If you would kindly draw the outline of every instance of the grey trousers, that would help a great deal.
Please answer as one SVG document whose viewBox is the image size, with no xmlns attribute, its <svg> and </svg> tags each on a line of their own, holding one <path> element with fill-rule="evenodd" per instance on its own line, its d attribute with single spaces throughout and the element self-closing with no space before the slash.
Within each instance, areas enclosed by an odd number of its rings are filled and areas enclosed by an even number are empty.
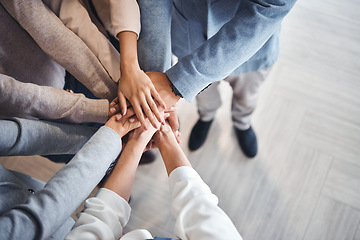
<svg viewBox="0 0 360 240">
<path fill-rule="evenodd" d="M 271 67 L 265 69 L 236 76 L 230 76 L 224 79 L 226 81 L 230 84 L 233 90 L 232 102 L 232 106 L 231 110 L 234 127 L 241 130 L 245 130 L 250 127 L 252 114 L 256 107 L 259 87 L 271 71 Z M 216 111 L 222 104 L 218 88 L 219 82 L 215 82 L 196 97 L 199 116 L 202 121 L 209 121 L 215 118 Z"/>
</svg>

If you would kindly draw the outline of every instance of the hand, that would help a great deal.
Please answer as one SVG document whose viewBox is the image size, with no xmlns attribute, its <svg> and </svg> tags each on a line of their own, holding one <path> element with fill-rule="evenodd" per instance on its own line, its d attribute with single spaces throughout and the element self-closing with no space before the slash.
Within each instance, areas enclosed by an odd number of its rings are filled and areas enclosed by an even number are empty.
<svg viewBox="0 0 360 240">
<path fill-rule="evenodd" d="M 148 119 L 146 119 L 145 122 L 145 124 L 147 128 L 147 130 L 146 130 L 143 128 L 138 128 L 131 132 L 129 135 L 128 141 L 136 141 L 136 142 L 144 144 L 144 147 L 151 139 L 154 134 L 158 129 L 159 128 L 154 128 L 150 123 Z"/>
<path fill-rule="evenodd" d="M 177 104 L 176 104 L 168 110 L 165 111 L 165 112 L 170 114 L 168 118 L 167 119 L 168 122 L 171 127 L 172 131 L 175 133 L 178 131 L 179 127 L 179 121 L 177 115 Z"/>
<path fill-rule="evenodd" d="M 120 110 L 119 100 L 117 96 L 109 105 L 109 111 L 108 115 L 109 117 L 110 118 L 116 114 L 120 112 L 121 108 Z"/>
<path fill-rule="evenodd" d="M 118 114 L 113 116 L 106 122 L 105 126 L 112 128 L 115 131 L 119 134 L 121 138 L 127 134 L 130 131 L 141 126 L 140 122 L 137 120 L 136 116 L 130 116 L 133 115 L 131 112 L 133 110 L 129 110 L 131 111 L 128 111 L 128 116 L 123 116 L 125 117 L 118 116 Z"/>
<path fill-rule="evenodd" d="M 165 102 L 166 106 L 169 108 L 173 106 L 177 103 L 180 98 L 180 97 L 175 95 L 172 91 L 170 84 L 170 80 L 169 79 L 165 73 L 157 72 L 146 72 L 147 76 L 148 75 L 155 87 L 155 88 Z"/>
<path fill-rule="evenodd" d="M 161 125 L 160 129 L 155 133 L 153 137 L 153 141 L 156 146 L 160 148 L 163 144 L 170 144 L 179 143 L 180 141 L 179 136 L 180 138 L 180 132 L 176 131 L 175 133 L 173 132 L 171 127 L 167 121 L 164 125 Z"/>
<path fill-rule="evenodd" d="M 126 114 L 127 106 L 126 99 L 128 99 L 132 106 L 141 124 L 144 128 L 146 127 L 145 120 L 146 116 L 150 120 L 151 124 L 156 128 L 159 126 L 159 122 L 164 122 L 164 119 L 160 116 L 160 111 L 165 109 L 166 107 L 165 103 L 159 95 L 150 79 L 140 68 L 136 67 L 129 67 L 126 71 L 122 71 L 120 81 L 119 79 L 118 96 L 123 116 Z"/>
</svg>

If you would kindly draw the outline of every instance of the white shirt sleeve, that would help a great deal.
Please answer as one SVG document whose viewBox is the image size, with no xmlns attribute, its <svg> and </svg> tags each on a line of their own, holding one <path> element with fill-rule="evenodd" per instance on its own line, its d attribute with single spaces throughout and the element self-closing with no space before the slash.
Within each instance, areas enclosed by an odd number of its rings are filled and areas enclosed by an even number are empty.
<svg viewBox="0 0 360 240">
<path fill-rule="evenodd" d="M 107 31 L 116 37 L 120 32 L 125 31 L 130 31 L 134 32 L 139 36 L 141 26 L 140 21 L 140 12 L 139 7 L 136 0 L 97 0 L 92 2 L 94 6 L 98 15 Z"/>
<path fill-rule="evenodd" d="M 114 192 L 105 188 L 101 188 L 95 197 L 86 200 L 84 210 L 80 214 L 79 218 L 76 222 L 71 232 L 67 235 L 66 239 L 84 239 L 88 240 L 95 239 L 99 239 L 116 240 L 120 238 L 123 232 L 123 228 L 127 223 L 130 217 L 131 208 L 128 203 L 124 199 Z"/>
<path fill-rule="evenodd" d="M 185 240 L 213 240 L 211 239 L 241 240 L 242 238 L 226 213 L 217 206 L 218 202 L 218 198 L 214 195 L 195 170 L 191 167 L 183 166 L 184 167 L 179 167 L 172 171 L 169 177 L 170 188 L 172 203 L 172 212 L 176 218 L 175 233 L 180 239 Z"/>
</svg>

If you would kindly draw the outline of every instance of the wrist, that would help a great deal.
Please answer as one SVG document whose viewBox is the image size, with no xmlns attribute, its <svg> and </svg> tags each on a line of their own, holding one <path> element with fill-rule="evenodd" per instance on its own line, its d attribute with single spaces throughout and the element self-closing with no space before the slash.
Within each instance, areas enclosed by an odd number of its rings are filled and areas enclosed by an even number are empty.
<svg viewBox="0 0 360 240">
<path fill-rule="evenodd" d="M 129 139 L 129 142 L 133 143 L 133 144 L 145 147 L 151 139 L 152 136 L 142 135 L 136 135 L 138 136 L 134 136 Z"/>
<path fill-rule="evenodd" d="M 142 151 L 146 146 L 148 142 L 149 141 L 145 141 L 145 139 L 137 138 L 132 138 L 128 140 L 127 145 L 132 146 L 133 149 L 136 150 L 140 149 Z"/>
<path fill-rule="evenodd" d="M 131 59 L 121 60 L 120 67 L 121 75 L 133 75 L 134 71 L 135 72 L 141 71 L 140 67 L 136 58 L 135 59 Z"/>
<path fill-rule="evenodd" d="M 158 146 L 159 150 L 159 151 L 163 151 L 169 149 L 173 149 L 179 147 L 179 146 L 175 137 L 173 136 L 165 135 L 167 136 L 162 136 L 161 139 L 154 143 Z"/>
</svg>

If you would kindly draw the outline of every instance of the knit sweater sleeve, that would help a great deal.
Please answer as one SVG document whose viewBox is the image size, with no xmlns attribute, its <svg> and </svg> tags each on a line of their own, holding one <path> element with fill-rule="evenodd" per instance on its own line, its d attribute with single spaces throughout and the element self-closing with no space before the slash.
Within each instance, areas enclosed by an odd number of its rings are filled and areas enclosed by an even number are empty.
<svg viewBox="0 0 360 240">
<path fill-rule="evenodd" d="M 19 82 L 13 78 L 6 75 L 0 74 L 0 102 L 2 103 L 0 106 L 0 115 L 5 116 L 30 116 L 42 119 L 48 119 L 61 120 L 71 122 L 97 122 L 102 123 L 106 122 L 108 115 L 109 102 L 105 99 L 100 99 L 96 100 L 87 98 L 82 94 L 74 94 L 57 88 L 45 86 L 40 86 L 35 84 Z"/>
<path fill-rule="evenodd" d="M 25 0 L 0 0 L 0 3 L 8 12 L 34 40 L 42 50 L 73 75 L 78 80 L 84 84 L 95 96 L 112 101 L 117 95 L 117 85 L 111 78 L 105 69 L 96 57 L 81 39 L 65 26 L 57 16 L 40 0 L 27 1 Z"/>
</svg>

